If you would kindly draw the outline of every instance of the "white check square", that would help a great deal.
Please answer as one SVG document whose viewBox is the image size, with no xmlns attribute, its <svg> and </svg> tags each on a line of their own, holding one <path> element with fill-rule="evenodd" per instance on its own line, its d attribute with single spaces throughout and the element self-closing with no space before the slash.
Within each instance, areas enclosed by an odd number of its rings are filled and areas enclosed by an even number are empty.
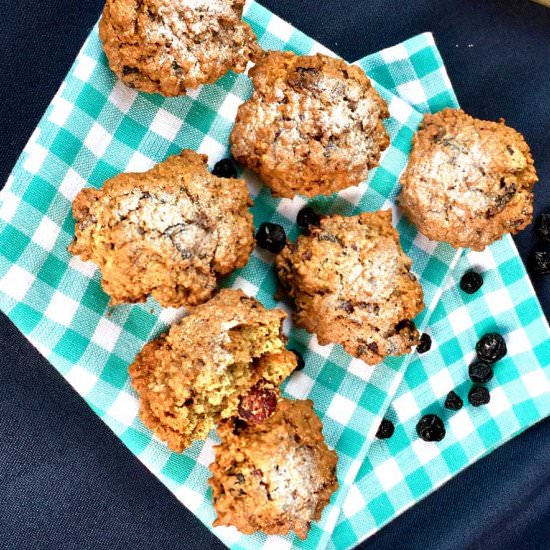
<svg viewBox="0 0 550 550">
<path fill-rule="evenodd" d="M 70 325 L 79 306 L 78 302 L 58 291 L 55 292 L 44 314 L 50 319 L 58 323 L 67 327 Z"/>
<path fill-rule="evenodd" d="M 343 425 L 347 425 L 351 418 L 357 406 L 354 402 L 339 394 L 335 394 L 332 399 L 330 405 L 327 410 L 326 414 L 338 422 Z"/>
<path fill-rule="evenodd" d="M 149 129 L 171 142 L 174 141 L 183 123 L 182 120 L 164 109 L 159 109 L 155 117 L 151 123 Z"/>
<path fill-rule="evenodd" d="M 398 464 L 394 458 L 389 458 L 383 462 L 374 469 L 374 472 L 382 487 L 387 491 L 401 482 L 404 478 L 400 468 Z"/>
</svg>

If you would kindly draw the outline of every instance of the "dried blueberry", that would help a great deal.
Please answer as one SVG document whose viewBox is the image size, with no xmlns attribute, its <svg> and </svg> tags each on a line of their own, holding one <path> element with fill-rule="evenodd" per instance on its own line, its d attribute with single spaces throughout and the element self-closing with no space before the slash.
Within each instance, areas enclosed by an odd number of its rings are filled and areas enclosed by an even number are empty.
<svg viewBox="0 0 550 550">
<path fill-rule="evenodd" d="M 484 361 L 477 359 L 470 365 L 468 371 L 470 379 L 475 383 L 484 384 L 488 382 L 492 379 L 494 374 L 493 370 L 492 365 Z"/>
<path fill-rule="evenodd" d="M 446 398 L 444 406 L 448 409 L 453 410 L 460 410 L 463 406 L 463 401 L 461 397 L 454 391 L 450 391 Z"/>
<path fill-rule="evenodd" d="M 139 69 L 135 67 L 124 65 L 122 71 L 124 76 L 127 76 L 133 74 L 137 74 L 139 73 Z"/>
<path fill-rule="evenodd" d="M 535 251 L 532 256 L 530 264 L 531 270 L 535 275 L 550 275 L 550 254 L 546 251 Z"/>
<path fill-rule="evenodd" d="M 394 431 L 394 425 L 391 421 L 387 419 L 383 419 L 376 433 L 376 438 L 381 439 L 388 439 L 393 435 Z"/>
<path fill-rule="evenodd" d="M 492 364 L 503 358 L 507 353 L 506 343 L 501 335 L 497 333 L 488 333 L 481 338 L 476 345 L 476 350 L 478 358 L 487 363 Z"/>
<path fill-rule="evenodd" d="M 486 387 L 480 386 L 473 386 L 470 391 L 468 395 L 468 399 L 471 405 L 478 407 L 485 404 L 489 403 L 490 399 L 490 394 Z"/>
<path fill-rule="evenodd" d="M 423 333 L 420 338 L 420 342 L 417 347 L 416 349 L 417 353 L 422 354 L 428 352 L 431 348 L 432 344 L 432 340 L 430 336 L 426 333 Z"/>
<path fill-rule="evenodd" d="M 295 371 L 300 371 L 304 369 L 305 367 L 305 361 L 302 355 L 297 351 L 293 349 L 289 350 L 296 356 L 297 361 L 297 365 Z"/>
<path fill-rule="evenodd" d="M 396 332 L 400 332 L 405 330 L 414 331 L 416 328 L 414 322 L 409 319 L 404 319 L 400 321 L 399 321 L 395 327 Z"/>
<path fill-rule="evenodd" d="M 286 234 L 282 225 L 266 222 L 261 224 L 256 235 L 257 244 L 261 247 L 273 253 L 278 253 L 286 246 Z"/>
<path fill-rule="evenodd" d="M 215 164 L 212 174 L 217 177 L 224 178 L 235 178 L 238 176 L 236 167 L 234 163 L 230 158 L 226 158 L 221 160 Z"/>
<path fill-rule="evenodd" d="M 468 294 L 473 294 L 481 288 L 483 284 L 483 280 L 482 276 L 477 272 L 472 270 L 468 270 L 462 277 L 460 281 L 460 286 L 461 290 Z"/>
<path fill-rule="evenodd" d="M 443 422 L 440 417 L 434 414 L 427 414 L 421 418 L 416 427 L 417 435 L 423 440 L 429 442 L 440 441 L 445 437 L 446 431 Z"/>
<path fill-rule="evenodd" d="M 536 217 L 535 224 L 535 229 L 536 235 L 540 238 L 545 241 L 550 242 L 550 213 L 543 213 Z"/>
<path fill-rule="evenodd" d="M 320 223 L 320 216 L 316 213 L 314 209 L 308 206 L 306 206 L 298 212 L 296 221 L 298 226 L 307 231 L 310 226 L 318 226 Z"/>
</svg>

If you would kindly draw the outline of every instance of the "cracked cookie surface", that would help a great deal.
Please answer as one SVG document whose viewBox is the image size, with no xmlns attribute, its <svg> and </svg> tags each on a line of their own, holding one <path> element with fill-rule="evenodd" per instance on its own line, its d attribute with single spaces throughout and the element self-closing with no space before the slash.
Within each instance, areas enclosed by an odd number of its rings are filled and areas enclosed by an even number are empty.
<svg viewBox="0 0 550 550">
<path fill-rule="evenodd" d="M 288 244 L 276 258 L 275 263 L 283 294 L 293 299 L 296 307 L 294 318 L 297 325 L 316 335 L 320 344 L 339 343 L 351 355 L 371 364 L 380 363 L 387 355 L 403 355 L 419 342 L 419 333 L 411 319 L 420 313 L 424 307 L 422 287 L 410 270 L 412 262 L 400 246 L 398 233 L 392 224 L 392 214 L 389 210 L 349 217 L 335 216 L 321 218 L 320 227 L 310 227 L 308 235 L 300 235 L 295 244 Z"/>
<path fill-rule="evenodd" d="M 102 287 L 111 298 L 111 305 L 144 301 L 150 294 L 163 306 L 193 306 L 207 301 L 216 291 L 218 279 L 245 265 L 254 247 L 254 227 L 249 207 L 252 203 L 245 180 L 218 178 L 209 173 L 206 163 L 207 157 L 185 149 L 180 155 L 171 157 L 148 172 L 121 174 L 107 181 L 101 189 L 85 188 L 77 196 L 72 207 L 75 220 L 75 239 L 68 249 L 71 253 L 98 264 L 102 274 Z"/>
<path fill-rule="evenodd" d="M 320 519 L 322 511 L 338 487 L 336 476 L 337 455 L 327 447 L 322 434 L 322 423 L 314 412 L 311 400 L 297 401 L 285 399 L 279 402 L 274 415 L 262 424 L 248 425 L 239 420 L 231 419 L 223 422 L 217 431 L 222 443 L 215 448 L 215 462 L 209 467 L 213 474 L 209 482 L 212 488 L 214 507 L 218 515 L 214 525 L 231 525 L 247 535 L 261 530 L 266 533 L 284 535 L 293 530 L 302 539 L 306 538 L 312 522 Z"/>
<path fill-rule="evenodd" d="M 507 233 L 515 234 L 531 222 L 533 209 L 533 186 L 538 181 L 530 149 L 520 133 L 500 122 L 485 121 L 473 118 L 460 110 L 446 109 L 434 115 L 427 114 L 414 138 L 408 165 L 401 179 L 402 189 L 399 202 L 407 216 L 425 236 L 433 240 L 446 242 L 457 248 L 463 247 L 481 250 Z"/>
<path fill-rule="evenodd" d="M 245 0 L 180 0 L 176 2 L 168 0 L 107 0 L 99 27 L 99 32 L 111 69 L 128 85 L 141 91 L 172 96 L 185 95 L 187 89 L 192 89 L 206 83 L 213 83 L 230 70 L 244 72 L 248 63 L 259 51 L 254 33 L 249 26 L 241 20 Z"/>
<path fill-rule="evenodd" d="M 271 52 L 267 53 L 249 73 L 253 80 L 254 90 L 252 97 L 240 107 L 230 139 L 233 155 L 239 162 L 259 175 L 276 196 L 292 198 L 296 194 L 311 196 L 330 193 L 358 184 L 367 178 L 368 170 L 378 165 L 381 153 L 390 143 L 382 121 L 389 116 L 387 105 L 372 86 L 370 81 L 359 67 L 347 65 L 344 61 L 319 54 L 312 56 L 297 56 L 290 52 Z"/>
<path fill-rule="evenodd" d="M 247 296 L 240 290 L 224 289 L 207 303 L 191 309 L 190 314 L 171 327 L 169 332 L 146 345 L 129 368 L 132 383 L 140 398 L 140 415 L 144 423 L 174 451 L 181 452 L 196 439 L 205 439 L 209 431 L 222 419 L 238 415 L 240 407 L 251 391 L 255 392 L 260 387 L 267 387 L 278 392 L 279 385 L 296 367 L 296 356 L 285 348 L 286 339 L 282 333 L 282 324 L 286 314 L 279 309 L 267 310 L 256 300 Z"/>
</svg>

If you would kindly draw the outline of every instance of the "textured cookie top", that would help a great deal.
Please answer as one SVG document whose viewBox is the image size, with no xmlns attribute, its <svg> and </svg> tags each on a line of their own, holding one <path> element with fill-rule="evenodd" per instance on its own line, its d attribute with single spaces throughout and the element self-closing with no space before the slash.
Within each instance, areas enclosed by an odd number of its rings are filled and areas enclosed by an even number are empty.
<svg viewBox="0 0 550 550">
<path fill-rule="evenodd" d="M 418 341 L 418 333 L 411 319 L 423 310 L 423 291 L 416 278 L 410 271 L 412 263 L 400 246 L 398 234 L 392 224 L 392 216 L 389 210 L 349 217 L 335 216 L 322 218 L 319 227 L 310 227 L 310 234 L 300 236 L 294 244 L 288 244 L 276 258 L 276 267 L 283 292 L 295 300 L 296 312 L 294 316 L 296 324 L 317 335 L 320 344 L 340 343 L 350 355 L 360 358 L 369 364 L 376 364 L 388 355 L 400 355 L 408 352 Z"/>
<path fill-rule="evenodd" d="M 102 287 L 111 297 L 111 304 L 145 301 L 149 293 L 164 306 L 196 305 L 209 299 L 216 290 L 218 277 L 225 275 L 246 264 L 254 246 L 254 229 L 252 217 L 248 209 L 251 200 L 244 180 L 217 178 L 208 172 L 205 156 L 186 150 L 178 156 L 174 156 L 145 173 L 121 174 L 106 182 L 102 189 L 86 188 L 79 193 L 73 204 L 73 214 L 76 221 L 75 240 L 69 248 L 70 252 L 98 264 L 103 276 Z"/>
<path fill-rule="evenodd" d="M 285 348 L 285 339 L 282 333 L 282 324 L 286 314 L 280 310 L 266 310 L 256 299 L 247 297 L 242 291 L 224 289 L 209 302 L 195 308 L 166 334 L 146 345 L 129 368 L 132 383 L 140 397 L 142 421 L 175 451 L 181 452 L 196 439 L 203 439 L 218 421 L 237 414 L 241 402 L 258 383 L 275 388 L 296 368 L 296 356 Z"/>
<path fill-rule="evenodd" d="M 222 423 L 217 431 L 222 443 L 216 449 L 215 462 L 210 466 L 213 476 L 209 482 L 212 488 L 214 505 L 218 515 L 214 525 L 232 525 L 245 534 L 251 534 L 257 531 L 283 535 L 293 530 L 302 539 L 306 538 L 312 521 L 320 519 L 322 511 L 338 487 L 336 476 L 337 454 L 327 448 L 323 438 L 321 422 L 313 410 L 311 401 L 294 401 L 285 399 L 279 402 L 275 414 L 262 424 L 252 426 L 233 419 Z"/>
<path fill-rule="evenodd" d="M 533 201 L 532 189 L 537 180 L 534 164 L 528 146 L 521 135 L 501 122 L 497 123 L 475 119 L 460 110 L 446 109 L 434 115 L 427 114 L 414 138 L 408 166 L 401 179 L 403 189 L 399 200 L 406 214 L 422 233 L 431 239 L 447 242 L 456 247 L 470 247 L 476 250 L 481 250 L 506 233 L 515 233 L 527 226 L 532 219 Z"/>
<path fill-rule="evenodd" d="M 160 93 L 166 96 L 184 95 L 187 88 L 195 88 L 202 84 L 214 82 L 231 69 L 237 72 L 244 72 L 248 62 L 259 49 L 254 34 L 248 25 L 241 20 L 245 0 L 107 0 L 99 28 L 100 35 L 111 69 L 128 85 L 148 93 Z"/>
<path fill-rule="evenodd" d="M 254 92 L 251 98 L 240 107 L 230 140 L 234 157 L 241 163 L 260 175 L 276 196 L 292 197 L 296 194 L 311 196 L 331 193 L 359 183 L 367 178 L 368 170 L 378 165 L 381 152 L 389 145 L 389 139 L 381 120 L 389 116 L 386 104 L 372 86 L 370 81 L 359 67 L 347 65 L 344 61 L 318 54 L 314 56 L 297 56 L 290 52 L 275 52 L 271 51 L 249 73 L 254 83 Z"/>
</svg>

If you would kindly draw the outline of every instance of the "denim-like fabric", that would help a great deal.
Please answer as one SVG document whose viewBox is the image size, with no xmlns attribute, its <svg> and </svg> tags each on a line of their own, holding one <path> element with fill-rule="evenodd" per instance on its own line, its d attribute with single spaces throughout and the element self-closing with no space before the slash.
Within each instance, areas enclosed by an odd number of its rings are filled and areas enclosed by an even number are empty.
<svg viewBox="0 0 550 550">
<path fill-rule="evenodd" d="M 222 545 L 144 469 L 62 379 L 4 317 L 0 329 L 0 548 L 131 548 L 218 548 Z M 508 123 L 524 133 L 533 150 L 541 181 L 537 190 L 536 210 L 550 209 L 550 108 L 548 97 L 550 77 L 550 10 L 526 1 L 433 0 L 406 2 L 399 0 L 263 0 L 267 7 L 350 61 L 424 31 L 433 31 L 461 104 L 472 115 L 493 119 L 503 116 Z M 361 546 L 368 549 L 397 548 L 449 549 L 474 548 L 545 548 L 550 537 L 550 422 L 546 420 L 461 474 Z M 0 21 L 0 181 L 4 181 L 21 150 L 66 73 L 101 9 L 102 0 L 21 0 L 14 2 L 0 1 L 2 17 Z M 534 281 L 544 309 L 550 315 L 550 279 Z M 516 239 L 524 259 L 536 245 L 530 228 Z"/>
</svg>

